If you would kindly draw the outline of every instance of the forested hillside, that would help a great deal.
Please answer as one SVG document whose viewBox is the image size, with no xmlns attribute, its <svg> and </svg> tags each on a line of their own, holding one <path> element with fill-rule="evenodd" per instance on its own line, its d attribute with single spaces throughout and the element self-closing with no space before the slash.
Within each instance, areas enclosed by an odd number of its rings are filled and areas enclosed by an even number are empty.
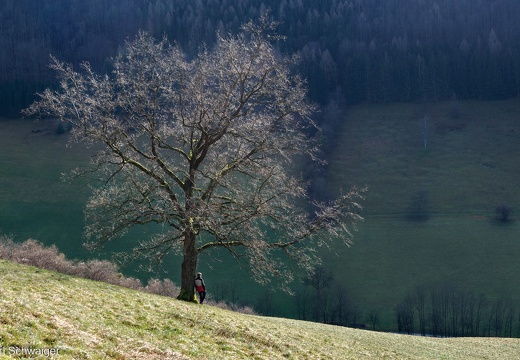
<svg viewBox="0 0 520 360">
<path fill-rule="evenodd" d="M 324 105 L 332 98 L 349 103 L 434 100 L 451 98 L 498 99 L 517 96 L 520 88 L 520 3 L 516 0 L 469 0 L 463 1 L 429 0 L 267 0 L 261 2 L 253 0 L 113 0 L 2 0 L 0 7 L 0 116 L 15 115 L 33 99 L 33 93 L 53 84 L 54 76 L 47 68 L 50 53 L 67 62 L 89 61 L 96 71 L 110 71 L 110 57 L 116 54 L 123 41 L 143 29 L 158 37 L 165 35 L 177 42 L 189 53 L 195 53 L 203 43 L 211 45 L 216 31 L 234 31 L 245 21 L 256 18 L 269 7 L 273 18 L 282 21 L 278 31 L 288 39 L 278 44 L 281 54 L 301 54 L 300 72 L 309 80 L 311 98 Z"/>
</svg>

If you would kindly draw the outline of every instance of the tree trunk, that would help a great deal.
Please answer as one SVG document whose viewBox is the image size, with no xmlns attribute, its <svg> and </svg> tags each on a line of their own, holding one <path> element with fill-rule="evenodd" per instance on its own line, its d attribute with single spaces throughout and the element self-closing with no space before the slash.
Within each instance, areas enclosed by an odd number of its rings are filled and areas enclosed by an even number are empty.
<svg viewBox="0 0 520 360">
<path fill-rule="evenodd" d="M 181 272 L 181 286 L 180 293 L 177 298 L 177 299 L 190 302 L 196 302 L 194 287 L 194 281 L 196 273 L 197 261 L 198 254 L 196 250 L 196 235 L 192 229 L 187 229 L 185 233 L 183 257 Z"/>
</svg>

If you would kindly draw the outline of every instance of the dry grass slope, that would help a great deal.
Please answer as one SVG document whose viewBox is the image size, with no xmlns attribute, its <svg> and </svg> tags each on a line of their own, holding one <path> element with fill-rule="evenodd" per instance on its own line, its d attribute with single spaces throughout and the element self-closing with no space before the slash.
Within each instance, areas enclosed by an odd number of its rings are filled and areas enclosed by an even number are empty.
<svg viewBox="0 0 520 360">
<path fill-rule="evenodd" d="M 8 358 L 9 347 L 40 349 L 58 348 L 60 359 L 274 359 L 278 358 L 297 359 L 388 359 L 515 359 L 520 353 L 520 339 L 475 338 L 471 339 L 447 339 L 425 338 L 373 332 L 284 319 L 244 315 L 213 307 L 185 303 L 169 298 L 145 293 L 112 285 L 74 277 L 0 260 L 0 277 L 0 358 Z"/>
</svg>

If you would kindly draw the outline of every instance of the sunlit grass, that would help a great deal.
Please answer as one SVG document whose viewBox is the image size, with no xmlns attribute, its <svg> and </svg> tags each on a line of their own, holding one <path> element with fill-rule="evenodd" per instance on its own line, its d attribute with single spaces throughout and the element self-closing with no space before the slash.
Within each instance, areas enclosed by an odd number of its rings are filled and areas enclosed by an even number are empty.
<svg viewBox="0 0 520 360">
<path fill-rule="evenodd" d="M 0 358 L 8 358 L 9 348 L 57 349 L 60 359 L 274 359 L 278 358 L 297 359 L 358 359 L 363 358 L 384 359 L 430 359 L 434 358 L 455 359 L 487 358 L 506 359 L 515 357 L 520 350 L 520 340 L 508 339 L 444 339 L 424 338 L 366 331 L 277 318 L 269 318 L 235 313 L 210 306 L 180 302 L 174 299 L 153 295 L 102 283 L 67 276 L 0 260 L 0 272 L 2 291 L 0 295 Z"/>
</svg>

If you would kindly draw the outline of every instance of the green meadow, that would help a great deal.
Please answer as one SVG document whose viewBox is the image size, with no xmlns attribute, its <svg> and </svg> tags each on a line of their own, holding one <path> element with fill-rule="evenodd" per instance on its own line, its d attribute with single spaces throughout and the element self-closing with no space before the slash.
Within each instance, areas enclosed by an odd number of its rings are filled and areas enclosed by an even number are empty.
<svg viewBox="0 0 520 360">
<path fill-rule="evenodd" d="M 62 173 L 68 173 L 82 162 L 89 161 L 85 149 L 78 147 L 66 148 L 67 140 L 65 135 L 57 136 L 51 123 L 47 122 L 36 123 L 31 120 L 0 120 L 0 228 L 3 233 L 11 234 L 18 240 L 33 238 L 48 244 L 56 244 L 67 256 L 83 258 L 81 244 L 83 213 L 83 205 L 90 191 L 83 183 L 62 181 Z"/>
<path fill-rule="evenodd" d="M 327 191 L 333 195 L 338 189 L 348 189 L 353 185 L 368 186 L 362 214 L 365 218 L 354 235 L 354 245 L 348 248 L 340 247 L 324 252 L 324 266 L 333 272 L 336 283 L 344 286 L 363 314 L 374 309 L 380 311 L 379 330 L 396 330 L 394 306 L 416 286 L 448 282 L 472 292 L 485 294 L 490 300 L 502 297 L 512 298 L 520 310 L 520 284 L 517 280 L 520 269 L 518 258 L 520 254 L 520 189 L 517 184 L 520 171 L 520 100 L 495 102 L 446 102 L 434 104 L 359 105 L 348 109 L 333 152 L 329 156 Z M 29 120 L 1 120 L 0 128 L 0 231 L 22 241 L 30 237 L 56 246 L 70 258 L 106 257 L 110 251 L 123 249 L 139 237 L 138 233 L 108 248 L 103 254 L 88 254 L 82 249 L 83 205 L 89 193 L 88 187 L 82 182 L 62 182 L 60 176 L 88 159 L 89 150 L 78 146 L 66 148 L 66 135 L 55 135 L 47 123 L 34 123 Z M 240 291 L 239 301 L 253 304 L 268 293 L 269 289 L 258 286 L 223 253 L 216 256 L 204 255 L 200 259 L 201 269 L 214 297 L 220 286 L 237 286 Z M 296 317 L 295 298 L 285 294 L 272 297 L 274 315 Z M 496 220 L 495 208 L 500 205 L 510 206 L 513 211 L 511 221 L 503 223 Z M 177 281 L 178 259 L 171 258 L 164 268 L 170 271 L 161 275 Z M 359 322 L 366 322 L 364 314 Z"/>
<path fill-rule="evenodd" d="M 520 102 L 513 100 L 497 102 L 448 102 L 436 104 L 396 104 L 354 107 L 347 115 L 343 130 L 339 135 L 338 146 L 330 158 L 329 189 L 347 188 L 353 184 L 368 186 L 363 212 L 365 219 L 355 236 L 355 245 L 348 249 L 337 249 L 338 255 L 328 257 L 329 265 L 364 306 L 383 309 L 383 327 L 395 326 L 393 310 L 396 303 L 416 286 L 443 283 L 449 283 L 468 291 L 486 295 L 490 300 L 501 297 L 510 298 L 520 307 L 520 284 L 517 280 L 520 269 L 520 229 L 514 213 L 520 213 L 520 189 L 517 184 L 520 173 Z M 513 209 L 512 220 L 506 223 L 497 222 L 495 208 L 504 203 Z M 418 209 L 418 193 L 423 195 L 422 209 Z"/>
</svg>

